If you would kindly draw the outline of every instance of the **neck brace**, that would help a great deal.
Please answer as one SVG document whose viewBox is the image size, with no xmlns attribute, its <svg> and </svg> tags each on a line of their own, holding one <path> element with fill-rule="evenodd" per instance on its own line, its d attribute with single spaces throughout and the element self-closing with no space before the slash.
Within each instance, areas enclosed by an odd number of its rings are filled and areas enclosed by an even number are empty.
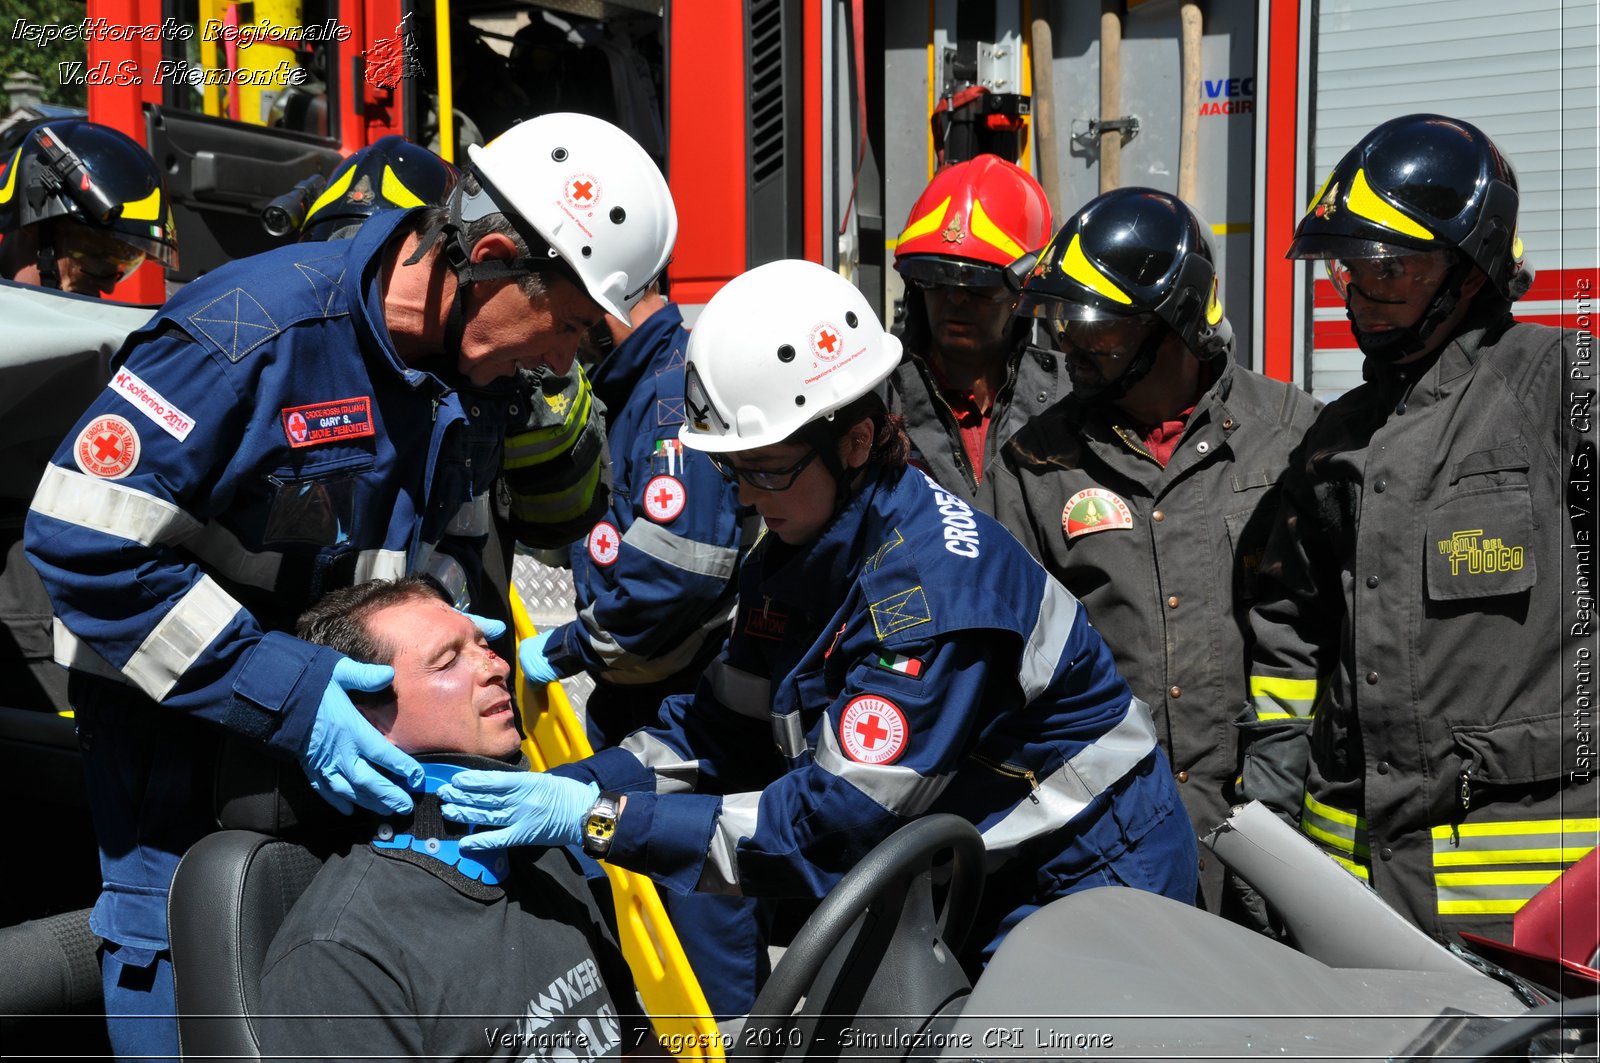
<svg viewBox="0 0 1600 1063">
<path fill-rule="evenodd" d="M 379 855 L 417 865 L 450 883 L 462 893 L 488 901 L 503 896 L 502 884 L 509 874 L 509 859 L 506 853 L 467 855 L 459 851 L 459 839 L 479 828 L 443 819 L 437 790 L 463 770 L 526 770 L 526 763 L 518 767 L 499 760 L 463 754 L 422 754 L 416 758 L 424 769 L 423 790 L 414 794 L 414 810 L 405 816 L 387 815 L 377 822 L 370 844 Z"/>
</svg>

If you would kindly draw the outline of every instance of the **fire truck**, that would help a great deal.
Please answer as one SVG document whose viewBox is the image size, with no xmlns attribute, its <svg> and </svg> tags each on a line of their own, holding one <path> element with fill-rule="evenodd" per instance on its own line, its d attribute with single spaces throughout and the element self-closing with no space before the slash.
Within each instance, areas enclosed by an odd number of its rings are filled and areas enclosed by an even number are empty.
<svg viewBox="0 0 1600 1063">
<path fill-rule="evenodd" d="M 1331 285 L 1310 266 L 1281 257 L 1306 201 L 1336 160 L 1367 129 L 1395 115 L 1427 109 L 1470 120 L 1491 134 L 1520 170 L 1523 239 L 1539 278 L 1517 314 L 1547 324 L 1585 325 L 1596 274 L 1596 6 L 1583 0 L 1542 0 L 1514 6 L 1471 0 L 1440 6 L 1413 0 L 1206 0 L 1104 0 L 1101 4 L 1034 0 L 452 0 L 87 0 L 88 17 L 125 30 L 88 39 L 89 114 L 142 140 L 169 172 L 184 260 L 175 282 L 271 244 L 255 218 L 268 199 L 384 134 L 400 133 L 455 159 L 523 117 L 554 109 L 590 110 L 627 127 L 667 170 L 681 217 L 681 238 L 668 276 L 675 299 L 691 310 L 745 268 L 780 257 L 805 257 L 839 269 L 891 313 L 900 289 L 891 265 L 895 238 L 914 198 L 939 164 L 986 150 L 1009 156 L 1041 178 L 1060 218 L 1103 189 L 1139 183 L 1182 194 L 1211 222 L 1223 265 L 1223 297 L 1247 364 L 1330 397 L 1358 381 L 1360 359 Z M 159 302 L 161 279 L 148 269 L 118 296 Z"/>
</svg>

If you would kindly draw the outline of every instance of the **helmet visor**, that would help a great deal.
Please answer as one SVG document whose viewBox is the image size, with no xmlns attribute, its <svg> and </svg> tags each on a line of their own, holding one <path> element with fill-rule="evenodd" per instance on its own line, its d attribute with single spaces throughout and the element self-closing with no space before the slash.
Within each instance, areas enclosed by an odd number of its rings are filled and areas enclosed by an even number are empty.
<svg viewBox="0 0 1600 1063">
<path fill-rule="evenodd" d="M 1442 281 L 1456 257 L 1448 251 L 1406 252 L 1384 256 L 1339 258 L 1328 259 L 1326 268 L 1333 286 L 1342 299 L 1348 299 L 1349 288 L 1358 287 L 1367 295 L 1381 294 L 1389 298 L 1402 298 L 1414 292 L 1431 291 Z"/>
<path fill-rule="evenodd" d="M 1074 317 L 1061 317 L 1048 319 L 1052 339 L 1058 349 L 1069 356 L 1074 354 L 1108 363 L 1115 362 L 1130 363 L 1153 333 L 1162 325 L 1161 319 L 1151 312 L 1127 317 L 1089 319 Z"/>
<path fill-rule="evenodd" d="M 53 237 L 57 253 L 75 260 L 91 273 L 101 274 L 114 271 L 118 280 L 125 279 L 145 261 L 148 252 L 145 247 L 137 246 L 121 233 L 92 227 L 75 222 L 57 225 Z"/>
<path fill-rule="evenodd" d="M 1007 285 L 1005 271 L 996 266 L 957 259 L 932 256 L 913 255 L 900 259 L 895 266 L 905 280 L 925 289 L 939 287 L 1003 288 Z"/>
</svg>

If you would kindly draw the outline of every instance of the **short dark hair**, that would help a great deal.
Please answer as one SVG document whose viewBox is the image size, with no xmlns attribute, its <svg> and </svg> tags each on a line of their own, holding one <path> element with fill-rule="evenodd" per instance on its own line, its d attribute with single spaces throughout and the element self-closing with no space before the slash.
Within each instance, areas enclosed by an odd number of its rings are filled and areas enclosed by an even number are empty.
<svg viewBox="0 0 1600 1063">
<path fill-rule="evenodd" d="M 339 589 L 326 594 L 297 618 L 296 635 L 303 640 L 327 646 L 356 661 L 379 664 L 392 664 L 396 649 L 375 638 L 367 627 L 368 619 L 378 610 L 410 601 L 433 599 L 449 604 L 450 600 L 436 582 L 425 577 L 410 575 L 392 579 L 376 579 Z"/>
</svg>

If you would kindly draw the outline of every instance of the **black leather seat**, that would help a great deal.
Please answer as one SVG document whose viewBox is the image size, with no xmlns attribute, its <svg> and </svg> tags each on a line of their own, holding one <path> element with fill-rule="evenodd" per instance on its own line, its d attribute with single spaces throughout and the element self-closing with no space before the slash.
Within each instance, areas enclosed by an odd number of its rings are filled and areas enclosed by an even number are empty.
<svg viewBox="0 0 1600 1063">
<path fill-rule="evenodd" d="M 323 859 L 305 846 L 254 831 L 227 830 L 203 838 L 182 858 L 169 897 L 169 930 L 173 961 L 181 1054 L 186 1058 L 260 1059 L 258 1028 L 260 971 L 267 949 L 286 915 L 320 869 Z"/>
</svg>

